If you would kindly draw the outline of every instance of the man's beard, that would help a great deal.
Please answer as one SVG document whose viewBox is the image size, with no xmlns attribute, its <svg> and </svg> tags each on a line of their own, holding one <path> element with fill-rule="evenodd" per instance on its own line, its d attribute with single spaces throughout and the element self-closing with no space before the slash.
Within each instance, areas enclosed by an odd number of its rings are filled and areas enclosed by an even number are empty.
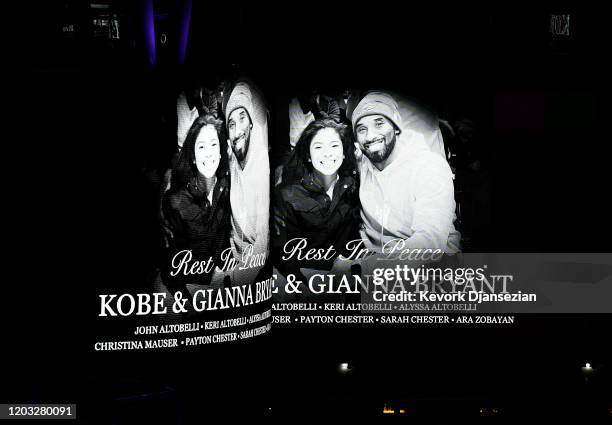
<svg viewBox="0 0 612 425">
<path fill-rule="evenodd" d="M 366 147 L 361 149 L 364 155 L 373 163 L 379 163 L 385 161 L 389 157 L 393 150 L 396 142 L 396 136 L 394 135 L 391 140 L 387 141 L 385 137 L 385 139 L 383 148 L 379 150 L 374 152 L 370 152 Z"/>
<path fill-rule="evenodd" d="M 245 139 L 244 143 L 241 144 L 242 148 L 237 148 L 236 143 L 237 140 L 240 140 L 240 138 L 234 139 L 232 142 L 232 149 L 237 160 L 240 162 L 244 161 L 246 158 L 249 146 L 250 140 L 250 134 L 246 135 L 245 134 Z"/>
</svg>

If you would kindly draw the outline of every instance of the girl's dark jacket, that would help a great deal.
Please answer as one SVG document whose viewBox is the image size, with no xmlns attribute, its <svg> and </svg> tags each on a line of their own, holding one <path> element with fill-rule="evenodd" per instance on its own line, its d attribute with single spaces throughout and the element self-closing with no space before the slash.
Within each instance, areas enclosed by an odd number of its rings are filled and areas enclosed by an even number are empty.
<svg viewBox="0 0 612 425">
<path fill-rule="evenodd" d="M 230 193 L 230 179 L 227 172 L 222 178 L 218 178 L 213 190 L 212 204 L 207 198 L 204 188 L 198 186 L 194 178 L 185 187 L 177 188 L 171 188 L 164 196 L 162 203 L 163 213 L 170 226 L 173 233 L 173 237 L 166 269 L 163 274 L 166 284 L 182 284 L 186 283 L 209 284 L 212 277 L 212 272 L 187 276 L 181 273 L 174 277 L 170 276 L 172 258 L 181 250 L 191 250 L 193 255 L 192 261 L 207 261 L 211 257 L 216 266 L 222 267 L 221 254 L 229 245 L 231 224 Z"/>
<path fill-rule="evenodd" d="M 274 209 L 275 233 L 273 239 L 273 253 L 278 270 L 285 276 L 289 273 L 300 275 L 299 268 L 303 267 L 324 270 L 330 270 L 338 254 L 348 255 L 347 242 L 358 239 L 360 218 L 358 182 L 356 176 L 341 176 L 336 183 L 333 192 L 333 199 L 329 198 L 321 184 L 310 173 L 306 173 L 303 178 L 293 183 L 283 183 L 275 191 Z M 306 238 L 307 246 L 305 250 L 314 248 L 326 250 L 332 245 L 336 254 L 329 260 L 297 260 L 295 256 L 288 260 L 283 260 L 285 243 L 295 238 Z"/>
</svg>

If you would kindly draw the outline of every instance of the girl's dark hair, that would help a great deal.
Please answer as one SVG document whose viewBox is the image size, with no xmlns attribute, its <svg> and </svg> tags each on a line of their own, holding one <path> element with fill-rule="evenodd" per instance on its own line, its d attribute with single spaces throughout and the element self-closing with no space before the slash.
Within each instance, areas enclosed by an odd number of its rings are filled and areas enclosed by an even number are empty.
<svg viewBox="0 0 612 425">
<path fill-rule="evenodd" d="M 309 174 L 314 169 L 310 160 L 310 145 L 315 135 L 320 131 L 327 128 L 334 129 L 338 134 L 343 146 L 344 160 L 338 171 L 339 176 L 354 176 L 356 168 L 356 161 L 354 153 L 354 140 L 351 128 L 344 124 L 338 123 L 332 119 L 328 118 L 313 121 L 304 129 L 297 143 L 291 159 L 288 164 L 284 167 L 283 178 L 283 182 L 291 182 L 301 179 L 307 171 Z"/>
<path fill-rule="evenodd" d="M 195 162 L 195 143 L 202 128 L 208 125 L 213 125 L 217 132 L 221 158 L 216 173 L 217 179 L 226 175 L 229 168 L 229 161 L 227 151 L 227 138 L 224 125 L 222 121 L 213 117 L 212 115 L 205 115 L 197 118 L 193 123 L 188 132 L 177 162 L 172 171 L 171 183 L 172 187 L 177 188 L 185 187 L 191 180 L 197 176 L 198 172 Z"/>
</svg>

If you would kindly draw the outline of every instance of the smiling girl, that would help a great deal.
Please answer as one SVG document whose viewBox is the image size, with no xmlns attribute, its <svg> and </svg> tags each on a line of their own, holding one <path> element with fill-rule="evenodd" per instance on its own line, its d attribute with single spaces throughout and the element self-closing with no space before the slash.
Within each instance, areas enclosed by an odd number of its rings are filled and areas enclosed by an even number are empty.
<svg viewBox="0 0 612 425">
<path fill-rule="evenodd" d="M 192 261 L 211 262 L 221 267 L 221 254 L 229 245 L 230 217 L 229 188 L 230 184 L 226 140 L 223 123 L 212 116 L 207 115 L 198 118 L 191 127 L 186 138 L 177 163 L 172 171 L 171 186 L 164 196 L 162 206 L 164 214 L 170 225 L 173 236 L 170 248 L 169 266 L 164 275 L 164 281 L 168 283 L 185 283 L 210 284 L 215 268 L 207 268 L 206 272 L 198 275 L 177 273 L 172 270 L 172 258 L 184 250 L 190 250 Z"/>
<path fill-rule="evenodd" d="M 276 234 L 274 239 L 274 248 L 277 268 L 285 276 L 290 273 L 300 275 L 300 267 L 328 270 L 336 268 L 340 255 L 347 252 L 346 246 L 347 242 L 358 239 L 359 212 L 358 183 L 354 154 L 354 147 L 349 128 L 330 119 L 312 121 L 304 130 L 297 143 L 293 158 L 290 162 L 283 178 L 283 182 L 276 190 L 274 208 Z M 306 238 L 307 248 L 334 253 L 322 259 L 308 260 L 282 259 L 285 244 L 295 238 Z"/>
</svg>

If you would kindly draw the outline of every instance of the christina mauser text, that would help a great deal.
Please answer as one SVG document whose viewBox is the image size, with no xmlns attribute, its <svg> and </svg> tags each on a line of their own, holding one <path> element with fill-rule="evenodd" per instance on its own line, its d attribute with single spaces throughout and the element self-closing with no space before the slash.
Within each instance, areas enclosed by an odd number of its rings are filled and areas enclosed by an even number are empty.
<svg viewBox="0 0 612 425">
<path fill-rule="evenodd" d="M 165 348 L 173 348 L 178 346 L 178 341 L 174 338 L 170 339 L 142 340 L 128 341 L 114 341 L 96 342 L 94 346 L 95 351 L 109 351 L 132 350 L 154 349 Z"/>
</svg>

